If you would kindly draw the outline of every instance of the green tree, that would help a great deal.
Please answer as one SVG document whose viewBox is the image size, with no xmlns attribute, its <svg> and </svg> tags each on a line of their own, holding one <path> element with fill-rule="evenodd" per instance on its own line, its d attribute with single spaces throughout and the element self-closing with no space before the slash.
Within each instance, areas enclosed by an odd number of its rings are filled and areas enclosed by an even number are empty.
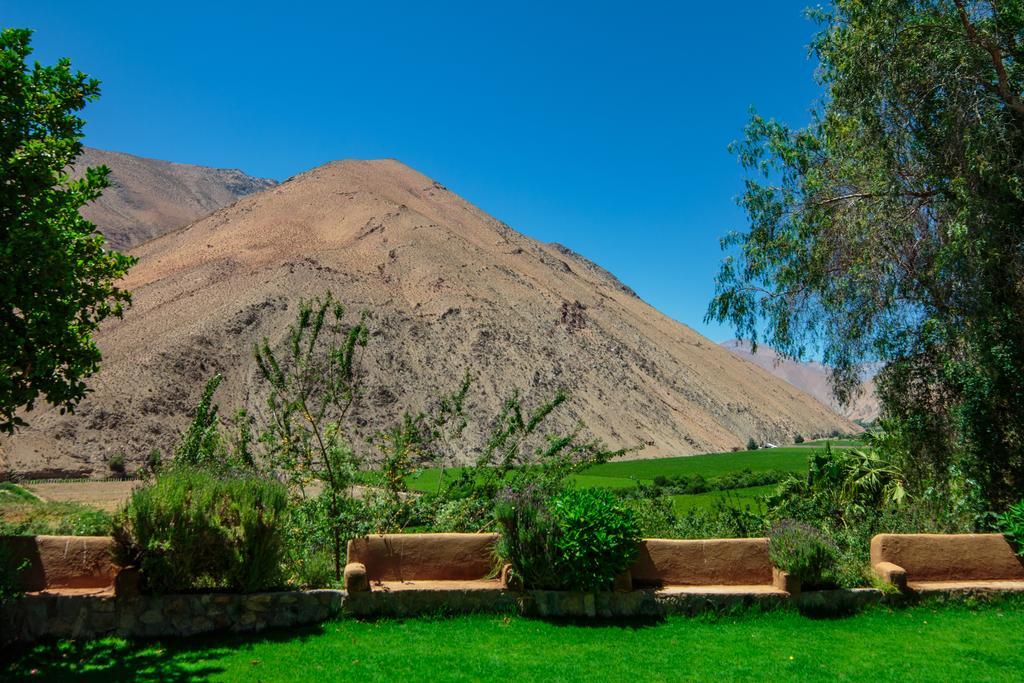
<svg viewBox="0 0 1024 683">
<path fill-rule="evenodd" d="M 943 477 L 957 463 L 979 482 L 993 505 L 1019 498 L 1024 484 L 1024 200 L 1024 8 L 1020 2 L 927 0 L 839 0 L 811 13 L 822 28 L 812 43 L 824 95 L 808 127 L 797 130 L 754 114 L 743 141 L 733 147 L 749 175 L 741 202 L 749 217 L 749 228 L 722 240 L 727 252 L 707 318 L 733 323 L 741 337 L 766 341 L 788 356 L 801 357 L 817 345 L 832 368 L 835 396 L 846 403 L 856 392 L 863 362 L 886 362 L 877 384 L 889 425 L 903 435 L 904 471 L 917 482 Z"/>
<path fill-rule="evenodd" d="M 31 31 L 7 28 L 0 33 L 0 432 L 11 432 L 26 422 L 15 413 L 20 408 L 31 410 L 39 396 L 62 410 L 72 410 L 87 391 L 83 380 L 96 371 L 102 356 L 91 336 L 103 319 L 121 314 L 131 295 L 113 285 L 135 261 L 130 257 L 104 249 L 104 238 L 79 214 L 80 207 L 97 198 L 108 183 L 108 168 L 89 168 L 79 180 L 72 180 L 66 170 L 80 153 L 83 119 L 76 114 L 99 95 L 99 82 L 73 70 L 68 59 L 61 59 L 55 66 L 29 65 Z"/>
<path fill-rule="evenodd" d="M 346 325 L 344 306 L 327 291 L 324 297 L 299 303 L 296 322 L 289 326 L 286 349 L 275 351 L 266 337 L 253 351 L 262 378 L 269 387 L 266 427 L 260 437 L 268 452 L 270 468 L 283 474 L 289 485 L 303 492 L 311 484 L 320 489 L 327 500 L 335 579 L 341 579 L 343 546 L 347 529 L 353 522 L 345 517 L 359 459 L 353 447 L 357 439 L 354 422 L 363 388 L 363 374 L 360 364 L 361 351 L 367 344 L 369 334 L 365 312 L 354 325 Z"/>
</svg>

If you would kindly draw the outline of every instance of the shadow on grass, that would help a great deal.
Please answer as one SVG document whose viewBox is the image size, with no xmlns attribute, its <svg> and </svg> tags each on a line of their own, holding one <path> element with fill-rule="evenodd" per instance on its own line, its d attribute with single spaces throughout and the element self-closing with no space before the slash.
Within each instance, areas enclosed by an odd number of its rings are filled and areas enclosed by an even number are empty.
<svg viewBox="0 0 1024 683">
<path fill-rule="evenodd" d="M 111 637 L 88 641 L 46 641 L 27 646 L 6 648 L 0 656 L 0 681 L 64 681 L 68 680 L 101 681 L 186 682 L 207 680 L 213 675 L 226 672 L 218 660 L 259 643 L 301 642 L 324 634 L 323 624 L 315 626 L 270 630 L 256 634 L 208 634 L 156 641 L 123 639 Z"/>
</svg>

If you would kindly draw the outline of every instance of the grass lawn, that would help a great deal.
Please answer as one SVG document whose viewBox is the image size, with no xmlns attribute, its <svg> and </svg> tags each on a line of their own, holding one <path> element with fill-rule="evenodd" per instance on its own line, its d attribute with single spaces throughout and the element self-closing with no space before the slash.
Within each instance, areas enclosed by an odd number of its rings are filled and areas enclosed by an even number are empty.
<svg viewBox="0 0 1024 683">
<path fill-rule="evenodd" d="M 750 612 L 731 617 L 703 618 L 676 617 L 660 623 L 604 624 L 597 622 L 569 624 L 489 615 L 398 621 L 338 620 L 316 628 L 249 637 L 199 637 L 195 639 L 138 644 L 116 639 L 41 645 L 0 667 L 8 680 L 126 680 L 157 681 L 500 680 L 767 680 L 1018 681 L 1024 668 L 1024 604 L 1016 602 L 972 608 L 965 606 L 921 606 L 890 611 L 880 607 L 842 619 L 810 619 L 792 611 Z"/>
</svg>

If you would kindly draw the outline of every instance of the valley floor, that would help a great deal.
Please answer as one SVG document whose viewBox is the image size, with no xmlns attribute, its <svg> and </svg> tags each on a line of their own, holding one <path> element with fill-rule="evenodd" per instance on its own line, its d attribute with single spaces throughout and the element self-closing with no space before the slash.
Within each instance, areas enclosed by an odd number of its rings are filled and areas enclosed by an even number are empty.
<svg viewBox="0 0 1024 683">
<path fill-rule="evenodd" d="M 1018 680 L 1024 667 L 1024 602 L 1010 601 L 988 605 L 923 605 L 893 610 L 879 607 L 847 618 L 813 619 L 791 611 L 749 612 L 728 616 L 677 618 L 647 623 L 558 623 L 511 616 L 480 615 L 449 618 L 369 621 L 344 619 L 309 629 L 251 636 L 207 637 L 159 643 L 133 643 L 117 639 L 43 644 L 27 652 L 0 654 L 0 677 L 11 680 L 98 680 L 182 681 L 427 680 L 891 680 L 895 681 Z"/>
</svg>

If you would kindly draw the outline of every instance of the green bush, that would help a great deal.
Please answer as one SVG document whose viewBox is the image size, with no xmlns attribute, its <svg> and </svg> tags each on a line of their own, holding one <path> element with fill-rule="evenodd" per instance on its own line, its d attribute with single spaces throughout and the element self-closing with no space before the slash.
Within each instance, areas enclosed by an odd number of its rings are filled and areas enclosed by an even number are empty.
<svg viewBox="0 0 1024 683">
<path fill-rule="evenodd" d="M 0 606 L 23 593 L 19 576 L 21 568 L 16 562 L 5 546 L 0 545 Z"/>
<path fill-rule="evenodd" d="M 597 591 L 610 589 L 619 575 L 629 568 L 638 551 L 639 528 L 630 510 L 609 491 L 602 489 L 578 489 L 566 491 L 552 498 L 552 514 L 559 531 L 553 542 L 561 564 L 561 571 L 566 587 L 572 590 Z"/>
<path fill-rule="evenodd" d="M 514 577 L 521 581 L 524 588 L 584 591 L 611 590 L 616 578 L 630 566 L 638 550 L 639 528 L 629 508 L 608 491 L 597 489 L 568 490 L 547 498 L 538 488 L 529 488 L 520 492 L 507 494 L 499 500 L 495 512 L 502 532 L 498 550 L 500 556 L 512 565 Z"/>
<path fill-rule="evenodd" d="M 1024 499 L 1015 505 L 1010 506 L 1008 510 L 998 518 L 998 526 L 1009 541 L 1020 555 L 1024 558 Z"/>
<path fill-rule="evenodd" d="M 804 443 L 805 439 L 800 433 L 794 435 L 794 444 L 800 444 Z"/>
<path fill-rule="evenodd" d="M 115 453 L 108 461 L 108 467 L 113 474 L 120 475 L 124 475 L 126 471 L 126 464 L 125 455 L 122 453 Z"/>
<path fill-rule="evenodd" d="M 285 488 L 277 481 L 250 475 L 229 475 L 181 466 L 164 471 L 150 484 L 134 491 L 128 504 L 117 516 L 114 526 L 117 559 L 123 565 L 138 566 L 146 590 L 157 593 L 211 589 L 251 592 L 278 587 L 283 583 L 282 563 L 285 546 L 285 527 L 287 520 L 287 496 Z"/>
<path fill-rule="evenodd" d="M 747 443 L 746 450 L 753 451 L 758 449 L 758 445 L 754 438 L 750 438 Z"/>
<path fill-rule="evenodd" d="M 787 572 L 798 579 L 804 589 L 829 588 L 838 585 L 836 573 L 839 551 L 836 545 L 811 526 L 791 520 L 783 520 L 769 531 L 769 554 L 773 565 Z"/>
</svg>

